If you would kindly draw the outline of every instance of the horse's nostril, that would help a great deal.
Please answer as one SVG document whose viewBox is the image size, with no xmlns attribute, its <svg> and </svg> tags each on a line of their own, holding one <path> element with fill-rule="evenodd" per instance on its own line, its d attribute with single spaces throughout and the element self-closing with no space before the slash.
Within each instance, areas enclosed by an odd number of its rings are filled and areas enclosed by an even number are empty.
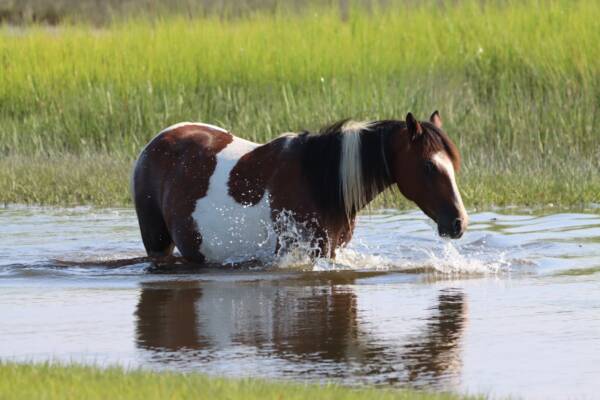
<svg viewBox="0 0 600 400">
<path fill-rule="evenodd" d="M 456 234 L 462 231 L 462 221 L 460 218 L 456 218 L 453 223 L 452 226 L 453 232 Z"/>
</svg>

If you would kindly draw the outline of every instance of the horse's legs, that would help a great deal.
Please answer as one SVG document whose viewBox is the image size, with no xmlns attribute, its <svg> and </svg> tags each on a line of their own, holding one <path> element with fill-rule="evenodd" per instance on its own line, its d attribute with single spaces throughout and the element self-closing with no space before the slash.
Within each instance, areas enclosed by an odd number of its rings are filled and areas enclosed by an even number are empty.
<svg viewBox="0 0 600 400">
<path fill-rule="evenodd" d="M 202 264 L 206 261 L 204 255 L 200 252 L 200 248 L 202 241 L 202 237 L 196 228 L 195 222 L 190 215 L 187 216 L 175 217 L 171 223 L 171 233 L 174 241 L 179 251 L 186 260 L 195 263 Z"/>
</svg>

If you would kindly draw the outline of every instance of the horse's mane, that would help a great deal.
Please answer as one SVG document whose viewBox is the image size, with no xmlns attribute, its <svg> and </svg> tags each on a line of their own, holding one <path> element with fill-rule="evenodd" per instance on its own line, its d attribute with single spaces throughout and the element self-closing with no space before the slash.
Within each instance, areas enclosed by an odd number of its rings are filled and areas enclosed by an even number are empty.
<svg viewBox="0 0 600 400">
<path fill-rule="evenodd" d="M 302 141 L 302 166 L 309 181 L 310 188 L 320 207 L 333 217 L 349 217 L 365 206 L 367 201 L 392 183 L 389 164 L 390 156 L 389 140 L 393 132 L 405 125 L 399 121 L 358 122 L 345 119 L 334 123 L 321 129 L 319 133 L 305 133 L 298 138 Z"/>
</svg>

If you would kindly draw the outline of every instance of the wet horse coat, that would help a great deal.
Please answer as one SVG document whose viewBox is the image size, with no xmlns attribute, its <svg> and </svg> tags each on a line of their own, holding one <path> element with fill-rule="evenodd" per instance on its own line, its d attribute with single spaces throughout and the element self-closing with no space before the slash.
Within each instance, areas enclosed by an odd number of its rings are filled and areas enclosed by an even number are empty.
<svg viewBox="0 0 600 400">
<path fill-rule="evenodd" d="M 356 213 L 382 191 L 395 183 L 405 195 L 414 201 L 431 217 L 437 220 L 442 234 L 442 225 L 450 227 L 451 236 L 459 236 L 466 226 L 466 216 L 454 178 L 454 169 L 458 167 L 458 151 L 435 123 L 421 123 L 412 120 L 363 123 L 342 121 L 317 134 L 288 134 L 262 145 L 239 138 L 219 127 L 198 123 L 181 123 L 163 130 L 142 151 L 134 167 L 132 189 L 143 241 L 148 254 L 153 257 L 170 256 L 175 245 L 185 258 L 193 262 L 232 263 L 272 257 L 300 241 L 310 242 L 315 256 L 335 256 L 335 249 L 351 240 Z M 444 179 L 423 191 L 425 183 L 414 182 L 417 176 L 399 179 L 412 167 L 421 169 L 422 162 L 425 170 L 434 167 Z M 434 198 L 438 191 L 446 192 L 438 201 Z M 450 215 L 450 224 L 443 221 L 445 213 Z"/>
</svg>

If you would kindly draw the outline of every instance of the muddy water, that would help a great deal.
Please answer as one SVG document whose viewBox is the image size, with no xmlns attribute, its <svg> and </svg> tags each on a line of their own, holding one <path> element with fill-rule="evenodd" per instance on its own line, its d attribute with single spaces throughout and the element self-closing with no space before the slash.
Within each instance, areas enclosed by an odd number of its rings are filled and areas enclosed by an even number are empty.
<svg viewBox="0 0 600 400">
<path fill-rule="evenodd" d="M 312 381 L 332 380 L 348 384 L 394 385 L 530 398 L 598 398 L 600 394 L 600 215 L 592 213 L 561 213 L 541 215 L 524 211 L 472 213 L 470 231 L 458 242 L 440 241 L 421 213 L 382 211 L 360 219 L 352 246 L 341 253 L 336 263 L 320 259 L 313 264 L 286 261 L 277 268 L 232 270 L 154 269 L 147 263 L 120 266 L 110 261 L 143 256 L 134 215 L 128 210 L 9 208 L 0 210 L 0 360 L 30 361 L 49 360 L 199 372 L 232 376 L 254 376 Z"/>
</svg>

